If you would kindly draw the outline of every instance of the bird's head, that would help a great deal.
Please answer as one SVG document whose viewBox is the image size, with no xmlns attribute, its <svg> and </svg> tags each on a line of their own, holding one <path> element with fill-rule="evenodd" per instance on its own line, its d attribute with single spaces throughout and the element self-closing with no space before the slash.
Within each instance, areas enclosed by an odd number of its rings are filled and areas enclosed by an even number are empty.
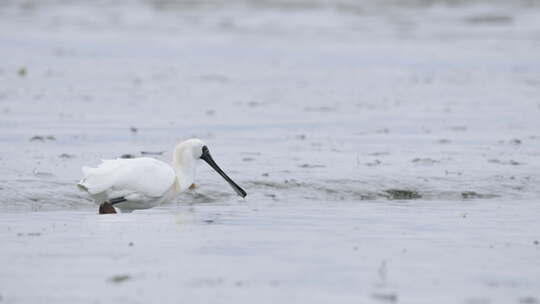
<svg viewBox="0 0 540 304">
<path fill-rule="evenodd" d="M 185 162 L 196 163 L 200 160 L 203 160 L 207 163 L 219 174 L 224 178 L 238 195 L 244 197 L 248 194 L 230 178 L 217 164 L 213 159 L 207 146 L 202 140 L 196 138 L 192 138 L 182 142 L 176 146 L 174 158 L 174 163 L 180 165 Z"/>
</svg>

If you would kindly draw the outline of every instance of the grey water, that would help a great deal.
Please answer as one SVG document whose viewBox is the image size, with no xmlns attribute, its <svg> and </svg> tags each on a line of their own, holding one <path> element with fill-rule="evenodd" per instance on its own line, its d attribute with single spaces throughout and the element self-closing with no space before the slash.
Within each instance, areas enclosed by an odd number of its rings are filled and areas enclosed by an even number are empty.
<svg viewBox="0 0 540 304">
<path fill-rule="evenodd" d="M 65 302 L 151 302 L 162 296 L 162 302 L 211 302 L 472 303 L 536 303 L 540 301 L 538 247 L 540 182 L 540 4 L 535 1 L 336 1 L 92 1 L 4 1 L 0 5 L 0 230 L 2 250 L 0 266 L 0 300 L 9 303 Z M 159 208 L 114 216 L 96 216 L 97 206 L 75 186 L 83 165 L 95 166 L 107 158 L 150 156 L 169 162 L 174 144 L 193 136 L 206 141 L 219 165 L 249 193 L 245 200 L 239 199 L 223 180 L 203 163 L 199 168 L 196 189 Z"/>
</svg>

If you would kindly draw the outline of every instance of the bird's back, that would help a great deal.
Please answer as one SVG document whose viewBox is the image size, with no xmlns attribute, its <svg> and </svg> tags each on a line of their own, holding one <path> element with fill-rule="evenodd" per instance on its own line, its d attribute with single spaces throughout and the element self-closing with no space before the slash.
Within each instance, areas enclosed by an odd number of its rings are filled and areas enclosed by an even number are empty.
<svg viewBox="0 0 540 304">
<path fill-rule="evenodd" d="M 170 188 L 174 184 L 176 176 L 174 170 L 168 165 L 158 160 L 151 158 L 137 158 L 133 159 L 126 159 L 104 160 L 97 168 L 83 167 L 82 169 L 84 177 L 81 180 L 78 185 L 93 196 L 96 196 L 105 194 L 106 199 L 113 198 L 113 196 L 122 196 L 131 194 L 140 195 L 148 197 L 159 197 L 164 195 Z"/>
</svg>

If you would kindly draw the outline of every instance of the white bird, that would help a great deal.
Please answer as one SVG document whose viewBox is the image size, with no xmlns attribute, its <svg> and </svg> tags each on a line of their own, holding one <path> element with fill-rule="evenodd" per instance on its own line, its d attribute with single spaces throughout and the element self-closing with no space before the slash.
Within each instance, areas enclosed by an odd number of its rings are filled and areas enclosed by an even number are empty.
<svg viewBox="0 0 540 304">
<path fill-rule="evenodd" d="M 178 144 L 174 149 L 172 166 L 153 158 L 144 157 L 131 159 L 124 159 L 104 160 L 97 168 L 83 167 L 82 171 L 84 176 L 77 185 L 81 189 L 89 193 L 92 198 L 100 205 L 100 213 L 115 213 L 113 205 L 119 204 L 116 206 L 123 211 L 128 211 L 151 208 L 170 201 L 180 193 L 190 188 L 194 183 L 197 165 L 202 158 L 226 180 L 239 196 L 243 197 L 247 195 L 245 191 L 226 175 L 214 161 L 205 143 L 199 139 L 189 139 Z"/>
</svg>

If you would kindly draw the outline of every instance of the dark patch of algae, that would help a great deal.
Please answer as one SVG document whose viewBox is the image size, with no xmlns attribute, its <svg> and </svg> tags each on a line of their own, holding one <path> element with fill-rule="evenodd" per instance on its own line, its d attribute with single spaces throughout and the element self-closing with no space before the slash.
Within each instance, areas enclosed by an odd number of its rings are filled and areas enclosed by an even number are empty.
<svg viewBox="0 0 540 304">
<path fill-rule="evenodd" d="M 422 197 L 418 192 L 413 190 L 397 189 L 389 189 L 384 191 L 386 194 L 385 196 L 390 199 L 400 200 L 417 199 L 421 198 Z"/>
<path fill-rule="evenodd" d="M 127 281 L 131 279 L 131 276 L 129 275 L 115 275 L 110 278 L 109 281 L 113 283 L 122 283 Z"/>
<path fill-rule="evenodd" d="M 474 191 L 464 191 L 466 192 L 462 192 L 461 195 L 462 199 L 473 199 L 494 198 L 499 196 L 492 194 L 484 194 L 478 193 Z"/>
</svg>

